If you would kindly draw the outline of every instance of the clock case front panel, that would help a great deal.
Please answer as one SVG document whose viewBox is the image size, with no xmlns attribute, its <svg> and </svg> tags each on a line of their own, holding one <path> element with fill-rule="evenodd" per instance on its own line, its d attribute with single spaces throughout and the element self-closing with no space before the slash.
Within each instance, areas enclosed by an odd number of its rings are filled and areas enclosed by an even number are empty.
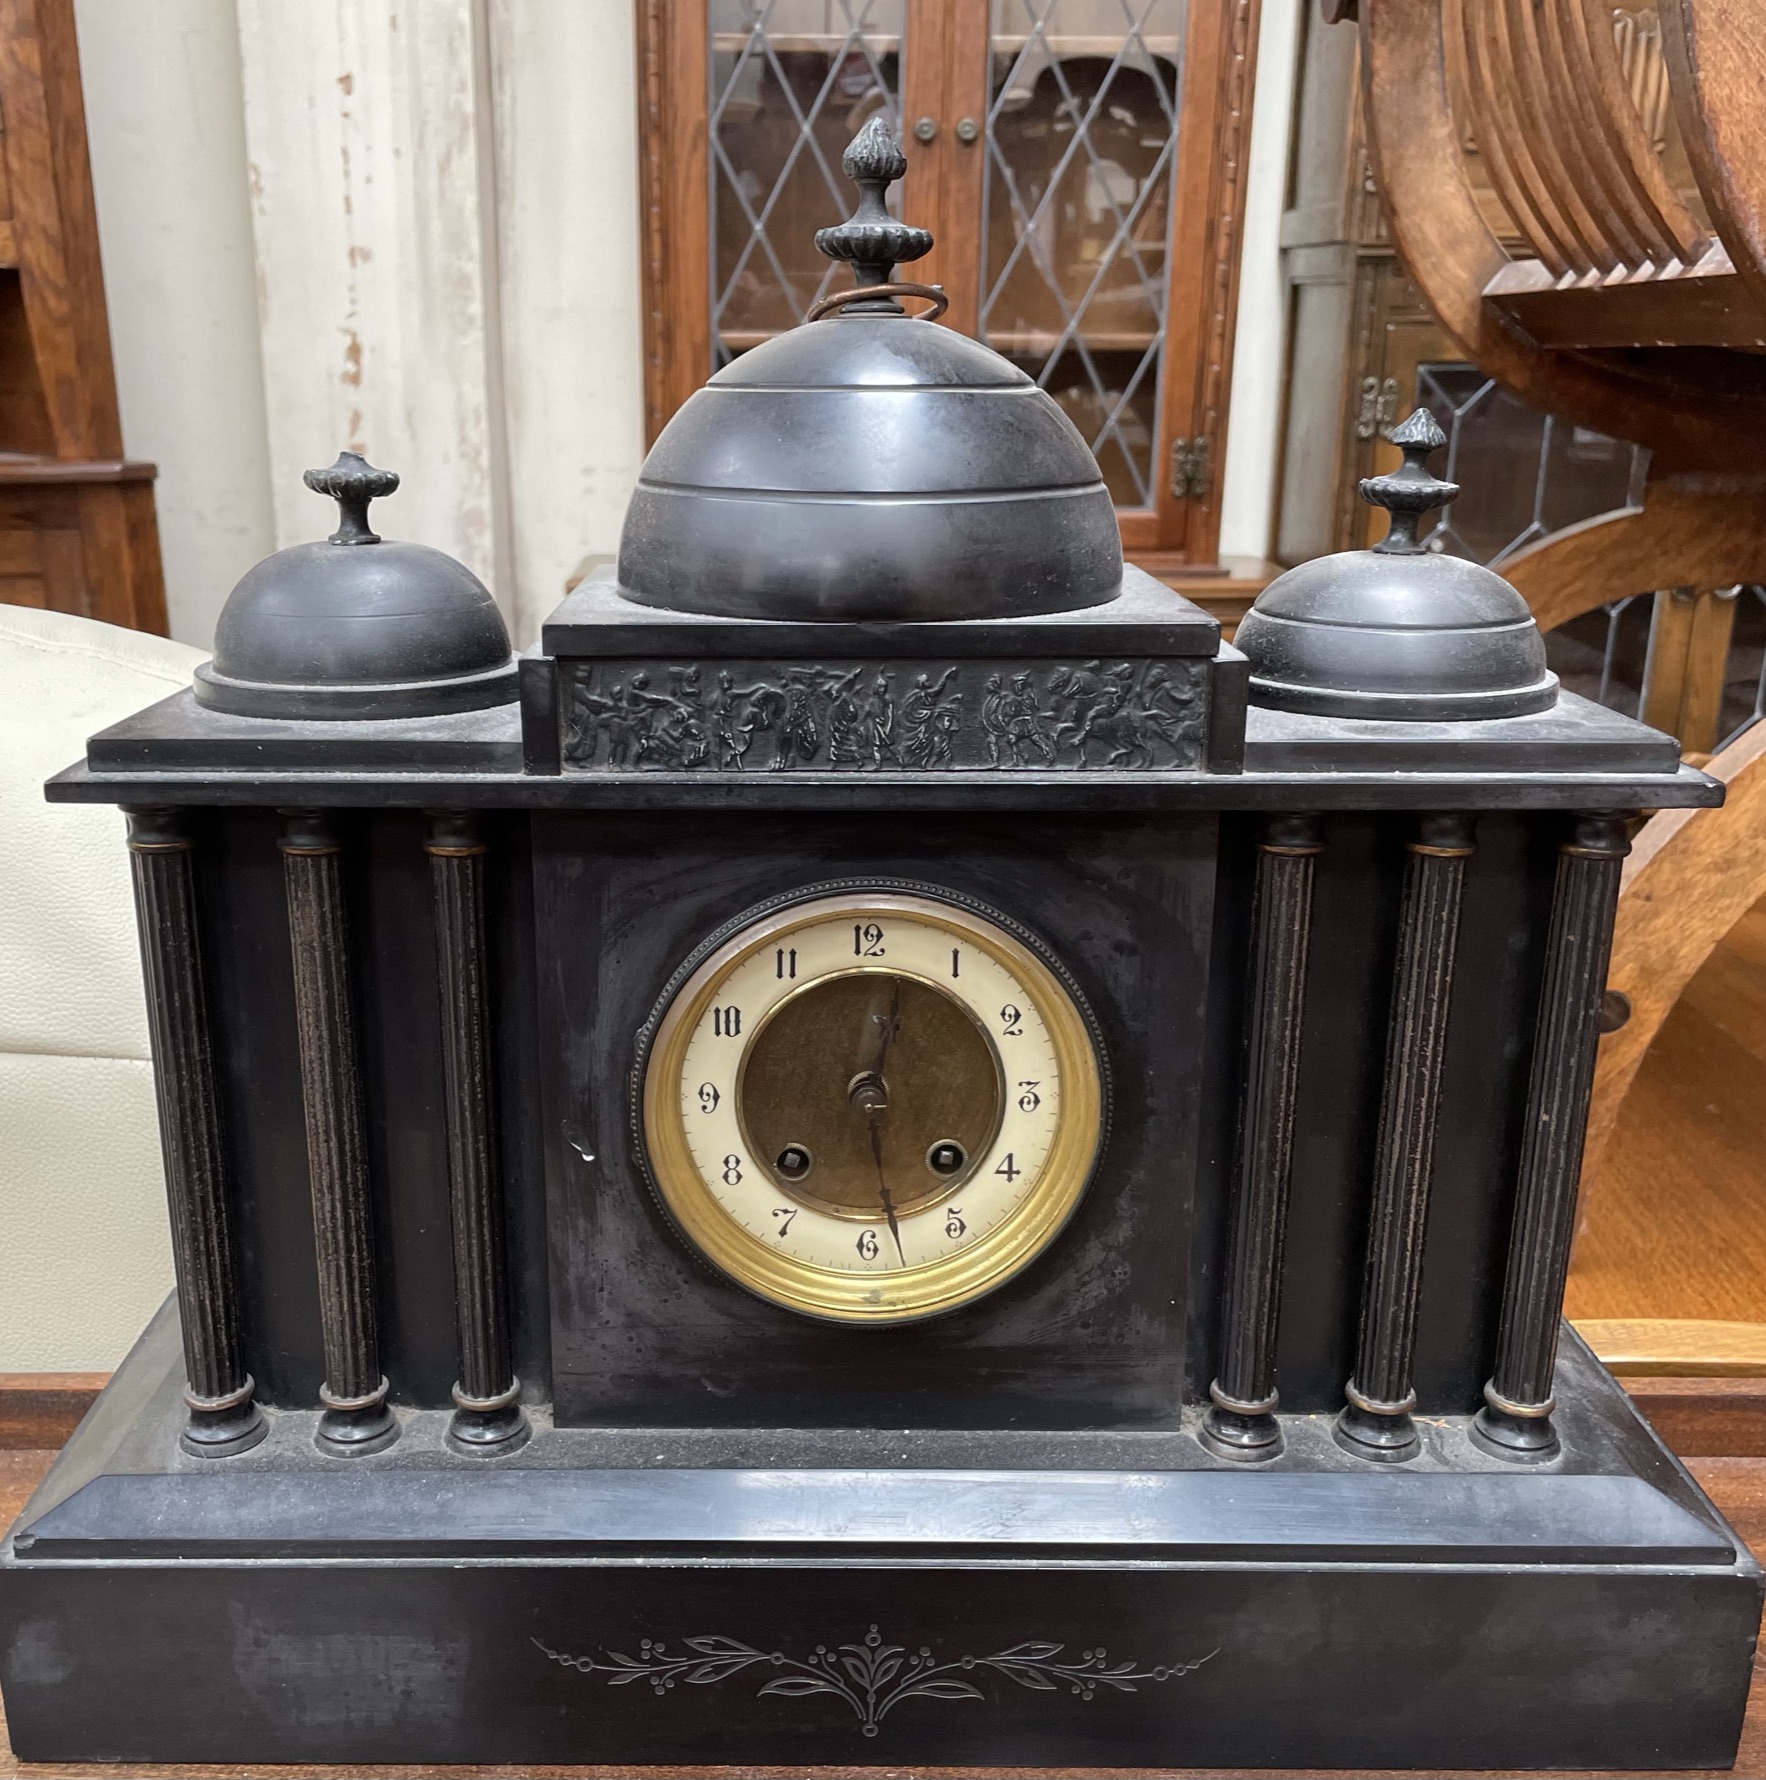
<svg viewBox="0 0 1766 1780">
<path fill-rule="evenodd" d="M 1212 816 L 1124 819 L 752 814 L 708 817 L 536 815 L 534 831 L 538 956 L 549 961 L 540 1006 L 552 1272 L 554 1412 L 559 1425 L 1034 1427 L 1174 1425 L 1182 1407 L 1189 1259 L 1201 1099 L 1216 822 Z M 1085 996 L 1102 1038 L 1110 1123 L 1091 1185 L 1069 1224 L 1021 1274 L 971 1306 L 909 1325 L 853 1328 L 819 1322 L 756 1298 L 692 1251 L 664 1213 L 645 1175 L 633 1118 L 637 1037 L 677 969 L 715 931 L 774 897 L 853 881 L 911 884 L 964 897 L 1002 914 L 1040 939 Z"/>
</svg>

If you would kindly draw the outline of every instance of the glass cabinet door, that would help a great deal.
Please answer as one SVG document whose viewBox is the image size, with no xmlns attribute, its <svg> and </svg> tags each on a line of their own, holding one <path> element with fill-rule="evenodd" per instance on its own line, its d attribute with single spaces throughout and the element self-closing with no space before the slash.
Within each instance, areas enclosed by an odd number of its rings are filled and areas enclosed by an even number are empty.
<svg viewBox="0 0 1766 1780">
<path fill-rule="evenodd" d="M 814 251 L 814 231 L 850 215 L 856 196 L 839 165 L 849 139 L 871 116 L 884 115 L 902 144 L 909 172 L 889 198 L 900 214 L 936 235 L 936 249 L 902 276 L 946 288 L 949 324 L 1000 350 L 1052 395 L 1094 450 L 1120 513 L 1125 547 L 1159 573 L 1212 566 L 1236 294 L 1240 212 L 1259 0 L 639 0 L 641 150 L 646 249 L 646 410 L 651 437 L 707 374 L 805 316 L 813 303 L 849 276 Z"/>
<path fill-rule="evenodd" d="M 710 0 L 709 80 L 711 372 L 750 346 L 803 321 L 810 306 L 840 282 L 843 269 L 815 251 L 814 232 L 849 215 L 856 194 L 840 170 L 841 155 L 858 128 L 879 112 L 900 136 L 899 83 L 906 0 Z"/>
<path fill-rule="evenodd" d="M 1175 176 L 1185 0 L 993 0 L 978 335 L 1029 374 L 1057 400 L 1091 446 L 1119 508 L 1154 506 L 1160 375 L 1166 328 L 1168 256 Z"/>
</svg>

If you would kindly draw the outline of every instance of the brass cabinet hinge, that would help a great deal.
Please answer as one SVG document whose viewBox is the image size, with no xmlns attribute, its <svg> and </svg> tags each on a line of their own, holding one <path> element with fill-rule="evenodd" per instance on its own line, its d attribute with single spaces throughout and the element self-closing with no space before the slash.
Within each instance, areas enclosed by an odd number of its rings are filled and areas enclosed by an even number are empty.
<svg viewBox="0 0 1766 1780">
<path fill-rule="evenodd" d="M 1210 442 L 1208 436 L 1202 435 L 1194 438 L 1179 438 L 1172 444 L 1170 489 L 1173 498 L 1180 500 L 1204 497 L 1210 490 Z"/>
<path fill-rule="evenodd" d="M 1388 440 L 1396 418 L 1398 403 L 1398 381 L 1391 377 L 1381 380 L 1373 376 L 1366 376 L 1360 382 L 1360 398 L 1355 429 L 1357 439 L 1370 440 L 1377 435 Z"/>
</svg>

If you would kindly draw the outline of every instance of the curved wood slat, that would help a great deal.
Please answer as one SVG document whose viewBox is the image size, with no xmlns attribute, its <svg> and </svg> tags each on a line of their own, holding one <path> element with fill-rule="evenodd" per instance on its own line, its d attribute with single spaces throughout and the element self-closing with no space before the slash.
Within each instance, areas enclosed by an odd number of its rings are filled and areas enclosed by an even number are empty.
<svg viewBox="0 0 1766 1780">
<path fill-rule="evenodd" d="M 1600 210 L 1603 232 L 1615 251 L 1618 264 L 1635 267 L 1660 258 L 1658 246 L 1619 167 L 1587 64 L 1587 42 L 1580 28 L 1584 17 L 1579 0 L 1555 0 L 1541 12 L 1540 26 L 1551 46 L 1560 84 L 1563 126 L 1571 145 L 1571 163 L 1583 170 Z"/>
<path fill-rule="evenodd" d="M 1447 86 L 1444 37 L 1460 28 L 1461 0 L 1362 0 L 1360 15 L 1370 158 L 1386 203 L 1392 236 L 1408 272 L 1462 355 L 1494 376 L 1522 399 L 1587 427 L 1649 445 L 1663 471 L 1731 466 L 1738 434 L 1766 429 L 1766 400 L 1730 391 L 1722 404 L 1706 399 L 1701 386 L 1682 387 L 1674 377 L 1652 380 L 1613 361 L 1597 361 L 1572 351 L 1541 350 L 1483 301 L 1483 291 L 1510 260 L 1480 211 L 1466 168 Z"/>
<path fill-rule="evenodd" d="M 1612 26 L 1612 0 L 1559 0 L 1572 49 L 1570 59 L 1574 89 L 1591 94 L 1591 110 L 1600 127 L 1604 156 L 1598 147 L 1590 151 L 1597 164 L 1611 169 L 1613 179 L 1630 204 L 1647 248 L 1658 265 L 1673 257 L 1692 265 L 1710 244 L 1710 238 L 1673 189 L 1646 130 L 1620 62 Z"/>
<path fill-rule="evenodd" d="M 1519 121 L 1502 78 L 1501 56 L 1486 27 L 1485 0 L 1447 0 L 1441 21 L 1444 38 L 1450 31 L 1460 44 L 1464 71 L 1464 89 L 1476 143 L 1489 171 L 1491 181 L 1515 225 L 1536 256 L 1557 277 L 1574 269 L 1571 247 L 1556 219 L 1538 205 L 1537 179 L 1533 175 Z"/>
<path fill-rule="evenodd" d="M 1766 11 L 1754 0 L 1659 0 L 1658 10 L 1675 109 L 1689 161 L 1718 236 L 1761 309 L 1766 312 L 1766 110 L 1762 90 L 1766 59 Z"/>
<path fill-rule="evenodd" d="M 1626 1095 L 1648 1048 L 1688 982 L 1742 916 L 1766 891 L 1766 723 L 1759 723 L 1712 760 L 1705 769 L 1728 784 L 1727 802 L 1716 809 L 1663 811 L 1650 819 L 1639 833 L 1624 872 L 1608 984 L 1629 999 L 1632 1013 L 1624 1026 L 1601 1039 L 1583 1163 L 1584 1183 L 1592 1181 Z"/>
<path fill-rule="evenodd" d="M 1542 15 L 1556 15 L 1550 0 L 1536 8 L 1533 0 L 1500 0 L 1488 10 L 1502 23 L 1508 51 L 1506 63 L 1531 160 L 1542 187 L 1542 200 L 1562 222 L 1572 246 L 1572 262 L 1578 274 L 1603 273 L 1622 267 L 1623 257 L 1589 204 L 1577 172 L 1587 176 L 1573 132 L 1574 103 L 1567 91 L 1567 73 L 1550 35 L 1542 29 Z"/>
<path fill-rule="evenodd" d="M 1720 587 L 1749 582 L 1766 583 L 1766 483 L 1737 491 L 1733 483 L 1715 490 L 1691 478 L 1651 481 L 1642 507 L 1602 516 L 1560 530 L 1501 563 L 1501 573 L 1524 595 L 1541 629 L 1549 631 L 1613 599 L 1672 586 Z"/>
</svg>

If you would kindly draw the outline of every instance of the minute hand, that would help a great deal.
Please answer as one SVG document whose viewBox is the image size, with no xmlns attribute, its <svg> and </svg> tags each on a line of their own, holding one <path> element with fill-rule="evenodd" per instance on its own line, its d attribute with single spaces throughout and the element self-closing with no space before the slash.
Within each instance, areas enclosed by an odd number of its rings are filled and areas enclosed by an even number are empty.
<svg viewBox="0 0 1766 1780">
<path fill-rule="evenodd" d="M 905 1267 L 905 1254 L 901 1240 L 898 1220 L 883 1165 L 881 1119 L 888 1108 L 888 1096 L 883 1067 L 890 1045 L 900 1025 L 900 988 L 898 983 L 893 986 L 887 1015 L 870 1014 L 877 1028 L 868 1067 L 856 1080 L 855 1103 L 863 1106 L 867 1116 L 873 1161 L 877 1174 L 880 1202 L 901 1262 Z"/>
</svg>

